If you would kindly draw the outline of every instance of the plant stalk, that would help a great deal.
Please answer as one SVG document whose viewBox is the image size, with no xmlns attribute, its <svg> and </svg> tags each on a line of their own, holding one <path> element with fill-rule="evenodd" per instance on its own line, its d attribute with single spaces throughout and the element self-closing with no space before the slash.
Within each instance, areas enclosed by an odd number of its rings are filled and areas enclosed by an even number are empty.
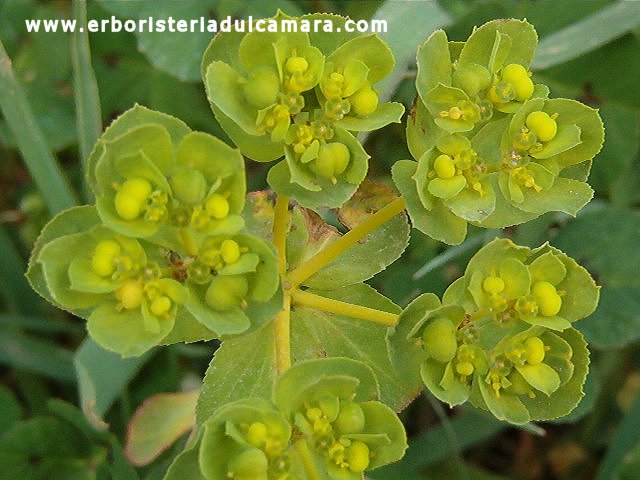
<svg viewBox="0 0 640 480">
<path fill-rule="evenodd" d="M 405 208 L 405 203 L 403 199 L 399 197 L 384 207 L 373 214 L 363 222 L 348 232 L 287 275 L 287 279 L 292 286 L 296 287 L 301 284 L 307 279 L 352 246 L 385 223 L 402 212 Z"/>
<path fill-rule="evenodd" d="M 368 321 L 386 326 L 395 326 L 398 322 L 399 315 L 371 308 L 324 297 L 310 292 L 295 289 L 291 293 L 292 304 L 300 306 L 314 308 L 321 311 L 343 315 L 349 317 Z"/>
</svg>

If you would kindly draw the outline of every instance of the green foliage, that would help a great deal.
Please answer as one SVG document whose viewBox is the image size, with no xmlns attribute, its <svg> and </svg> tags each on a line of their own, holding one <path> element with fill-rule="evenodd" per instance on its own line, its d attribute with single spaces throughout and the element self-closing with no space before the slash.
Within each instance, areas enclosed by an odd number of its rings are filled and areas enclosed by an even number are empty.
<svg viewBox="0 0 640 480">
<path fill-rule="evenodd" d="M 234 479 L 504 478 L 473 465 L 482 455 L 496 457 L 487 439 L 510 423 L 524 430 L 520 442 L 545 431 L 532 421 L 583 422 L 581 432 L 568 427 L 543 439 L 546 455 L 535 455 L 535 473 L 578 479 L 574 466 L 601 449 L 612 424 L 623 418 L 599 470 L 600 478 L 634 478 L 638 454 L 631 437 L 638 418 L 634 392 L 635 346 L 638 318 L 636 267 L 638 111 L 633 87 L 634 6 L 591 4 L 577 15 L 553 3 L 445 2 L 398 7 L 388 2 L 328 2 L 347 16 L 389 19 L 389 31 L 379 35 L 347 32 L 344 15 L 305 13 L 297 1 L 281 0 L 263 4 L 223 0 L 127 4 L 105 0 L 89 4 L 88 17 L 218 19 L 226 15 L 303 22 L 331 22 L 342 31 L 305 33 L 261 32 L 188 33 L 179 42 L 163 32 L 112 33 L 109 43 L 91 35 L 32 35 L 26 42 L 7 24 L 66 15 L 66 8 L 11 0 L 0 4 L 0 35 L 15 63 L 3 52 L 0 137 L 11 167 L 17 145 L 40 191 L 17 212 L 25 238 L 42 229 L 33 247 L 26 276 L 36 292 L 55 307 L 86 319 L 89 336 L 72 356 L 83 337 L 71 318 L 37 301 L 24 282 L 14 281 L 24 267 L 9 228 L 0 230 L 2 281 L 0 363 L 13 369 L 0 390 L 0 450 L 10 478 Z M 74 195 L 50 152 L 55 151 L 73 180 L 84 178 L 91 204 L 72 208 Z M 44 402 L 46 396 L 72 397 L 78 385 L 81 411 L 62 402 Z M 430 407 L 417 398 L 424 387 L 437 399 L 456 408 L 450 417 L 429 394 Z M 490 470 L 521 477 L 520 461 L 506 468 L 499 457 Z M 595 193 L 586 182 L 597 154 L 592 181 L 600 202 L 580 212 Z M 416 400 L 401 418 L 416 439 L 406 458 L 407 434 L 398 414 Z M 397 124 L 416 93 L 404 136 Z M 82 169 L 67 158 L 77 139 Z M 611 140 L 600 154 L 604 134 L 599 105 Z M 415 72 L 409 67 L 415 44 L 428 37 L 417 51 Z M 537 57 L 538 34 L 524 18 L 536 19 L 542 39 Z M 396 186 L 400 193 L 364 179 L 368 176 Z M 550 88 L 581 101 L 548 97 Z M 585 339 L 607 352 L 590 355 Z M 128 440 L 124 451 L 107 428 Z M 462 458 L 461 451 L 472 446 L 481 454 Z M 82 19 L 84 2 L 77 1 L 73 15 Z M 607 82 L 592 64 L 606 64 Z M 110 124 L 93 145 L 102 120 Z M 512 239 L 495 239 L 471 255 L 494 234 Z M 438 242 L 463 245 L 441 251 Z M 45 226 L 46 208 L 57 215 Z M 421 232 L 409 240 L 410 223 Z M 246 165 L 243 156 L 267 164 Z M 595 34 L 581 43 L 586 28 Z M 624 357 L 611 349 L 626 346 Z M 431 427 L 433 412 L 442 424 Z"/>
</svg>

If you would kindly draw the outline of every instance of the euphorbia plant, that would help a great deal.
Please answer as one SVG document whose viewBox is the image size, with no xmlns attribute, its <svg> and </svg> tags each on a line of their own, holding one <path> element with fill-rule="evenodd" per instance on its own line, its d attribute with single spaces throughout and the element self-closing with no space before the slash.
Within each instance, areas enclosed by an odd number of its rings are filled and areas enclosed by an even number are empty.
<svg viewBox="0 0 640 480">
<path fill-rule="evenodd" d="M 451 245 L 465 240 L 467 223 L 492 229 L 522 223 L 551 210 L 575 214 L 593 195 L 586 181 L 591 161 L 602 145 L 604 129 L 596 111 L 570 99 L 549 99 L 549 88 L 532 83 L 529 68 L 538 40 L 532 25 L 520 20 L 495 20 L 476 29 L 466 42 L 449 42 L 444 31 L 434 32 L 418 50 L 417 98 L 406 127 L 409 148 L 416 160 L 399 160 L 392 169 L 400 197 L 386 186 L 365 182 L 368 156 L 353 132 L 373 130 L 401 119 L 402 105 L 380 102 L 376 86 L 393 68 L 392 52 L 378 36 L 339 33 L 222 33 L 213 39 L 202 60 L 203 77 L 214 114 L 239 149 L 207 134 L 193 131 L 178 119 L 136 105 L 114 121 L 98 141 L 89 159 L 88 181 L 97 203 L 63 212 L 44 228 L 33 253 L 28 275 L 35 289 L 49 301 L 88 320 L 88 332 L 99 344 L 124 356 L 139 355 L 156 345 L 221 339 L 199 395 L 195 435 L 167 472 L 166 479 L 358 479 L 368 471 L 402 458 L 407 439 L 397 415 L 424 387 L 452 407 L 468 401 L 513 424 L 567 415 L 580 401 L 589 361 L 587 345 L 572 323 L 590 315 L 597 305 L 599 289 L 587 271 L 548 243 L 534 250 L 500 238 L 489 243 L 472 258 L 463 276 L 451 284 L 441 299 L 427 292 L 403 310 L 364 282 L 399 258 L 408 243 L 409 217 L 414 228 Z M 257 161 L 279 160 L 267 177 L 274 191 L 246 194 L 243 154 Z M 348 232 L 342 235 L 318 215 L 333 207 Z M 344 17 L 311 14 L 307 19 L 327 18 L 342 26 Z"/>
</svg>

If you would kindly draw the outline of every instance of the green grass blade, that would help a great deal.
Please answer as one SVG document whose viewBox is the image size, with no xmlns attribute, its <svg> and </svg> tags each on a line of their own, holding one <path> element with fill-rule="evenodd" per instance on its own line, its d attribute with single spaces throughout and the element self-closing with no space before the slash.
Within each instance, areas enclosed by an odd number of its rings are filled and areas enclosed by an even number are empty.
<svg viewBox="0 0 640 480">
<path fill-rule="evenodd" d="M 621 36 L 640 25 L 640 2 L 621 0 L 579 21 L 564 29 L 543 38 L 540 42 L 533 65 L 533 69 L 543 69 L 569 61 L 597 48 Z"/>
<path fill-rule="evenodd" d="M 90 420 L 100 420 L 145 362 L 151 358 L 153 353 L 149 352 L 141 356 L 124 359 L 117 354 L 105 350 L 88 337 L 75 354 L 74 361 L 79 384 L 80 403 L 83 410 Z"/>
<path fill-rule="evenodd" d="M 634 403 L 620 423 L 615 433 L 603 460 L 596 475 L 595 480 L 611 480 L 616 478 L 619 471 L 624 464 L 624 457 L 638 444 L 639 440 L 638 432 L 640 432 L 640 395 L 637 395 Z"/>
<path fill-rule="evenodd" d="M 38 313 L 42 311 L 42 302 L 38 296 L 30 287 L 24 275 L 26 268 L 25 263 L 14 243 L 4 227 L 0 224 L 0 284 L 2 287 L 0 291 L 0 295 L 4 300 L 8 311 L 12 313 L 24 312 L 31 313 Z"/>
<path fill-rule="evenodd" d="M 12 368 L 27 371 L 57 380 L 71 382 L 75 381 L 71 352 L 56 346 L 52 341 L 46 341 L 34 336 L 7 329 L 3 329 L 0 333 L 0 364 L 7 365 Z"/>
<path fill-rule="evenodd" d="M 51 213 L 55 214 L 76 204 L 75 197 L 70 185 L 64 175 L 48 147 L 30 106 L 22 86 L 14 74 L 11 62 L 1 41 L 0 43 L 0 108 L 21 152 L 23 158 L 37 186 L 44 198 Z"/>
<path fill-rule="evenodd" d="M 79 150 L 83 165 L 86 170 L 86 162 L 94 144 L 100 135 L 102 130 L 101 109 L 97 81 L 92 66 L 89 39 L 86 27 L 87 15 L 86 0 L 74 0 L 73 5 L 74 15 L 77 25 L 84 25 L 84 31 L 75 30 L 71 40 L 71 56 L 73 68 L 74 97 L 76 110 L 76 120 L 79 144 Z"/>
</svg>

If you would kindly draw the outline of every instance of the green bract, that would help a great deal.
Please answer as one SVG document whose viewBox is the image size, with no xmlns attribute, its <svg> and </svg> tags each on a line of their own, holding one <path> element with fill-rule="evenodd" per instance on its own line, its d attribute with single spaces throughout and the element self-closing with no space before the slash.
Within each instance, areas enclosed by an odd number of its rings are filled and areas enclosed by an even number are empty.
<svg viewBox="0 0 640 480">
<path fill-rule="evenodd" d="M 444 31 L 435 31 L 418 50 L 417 104 L 409 119 L 407 133 L 409 148 L 417 162 L 399 161 L 393 168 L 394 181 L 405 198 L 414 226 L 434 238 L 449 244 L 457 244 L 464 240 L 468 223 L 488 228 L 500 228 L 525 222 L 549 211 L 561 211 L 574 215 L 591 199 L 593 192 L 585 182 L 586 176 L 574 177 L 567 168 L 580 164 L 588 174 L 591 159 L 599 152 L 603 142 L 603 127 L 597 111 L 571 99 L 547 99 L 549 91 L 544 85 L 534 85 L 528 71 L 537 43 L 537 36 L 532 26 L 523 20 L 494 20 L 476 29 L 465 43 L 449 42 Z"/>
<path fill-rule="evenodd" d="M 82 207 L 63 212 L 46 226 L 34 250 L 29 273 L 34 288 L 50 301 L 87 319 L 89 333 L 102 346 L 126 356 L 140 354 L 157 344 L 201 340 L 245 331 L 252 326 L 247 311 L 256 324 L 273 315 L 281 301 L 276 294 L 279 284 L 275 252 L 263 239 L 239 232 L 245 224 L 241 214 L 245 200 L 245 176 L 241 154 L 214 137 L 200 132 L 192 132 L 178 119 L 137 106 L 113 122 L 96 144 L 89 160 L 89 181 L 96 195 L 96 207 Z"/>
<path fill-rule="evenodd" d="M 292 22 L 329 20 L 342 29 L 341 33 L 306 34 L 301 30 L 295 33 L 257 32 L 245 33 L 222 33 L 213 40 L 204 55 L 202 66 L 203 76 L 213 110 L 224 129 L 247 156 L 258 161 L 270 161 L 286 156 L 269 174 L 269 183 L 278 193 L 295 196 L 300 203 L 311 208 L 322 206 L 337 207 L 349 198 L 366 175 L 368 156 L 357 139 L 350 133 L 378 129 L 392 122 L 398 122 L 404 111 L 403 105 L 396 103 L 381 103 L 374 85 L 388 75 L 395 62 L 387 45 L 375 35 L 348 34 L 344 28 L 346 18 L 333 15 L 317 14 L 294 18 L 279 13 L 275 18 Z"/>
<path fill-rule="evenodd" d="M 535 249 L 517 246 L 507 239 L 496 239 L 480 250 L 470 261 L 464 276 L 454 282 L 445 293 L 442 305 L 431 297 L 415 300 L 400 320 L 413 325 L 408 335 L 421 345 L 423 360 L 421 372 L 424 383 L 436 397 L 452 405 L 457 405 L 469 400 L 476 405 L 489 410 L 497 417 L 515 423 L 551 419 L 569 413 L 579 401 L 588 366 L 588 351 L 580 333 L 571 327 L 571 323 L 589 315 L 594 311 L 598 301 L 599 289 L 587 271 L 563 253 L 547 244 Z"/>
<path fill-rule="evenodd" d="M 315 473 L 318 477 L 336 480 L 364 478 L 364 472 L 398 460 L 406 448 L 406 434 L 394 411 L 378 401 L 378 385 L 372 370 L 363 363 L 343 358 L 333 358 L 300 362 L 288 370 L 276 382 L 273 393 L 273 403 L 260 399 L 245 399 L 223 406 L 205 422 L 199 453 L 200 470 L 207 480 L 222 480 L 230 478 L 259 479 L 309 478 Z"/>
</svg>

